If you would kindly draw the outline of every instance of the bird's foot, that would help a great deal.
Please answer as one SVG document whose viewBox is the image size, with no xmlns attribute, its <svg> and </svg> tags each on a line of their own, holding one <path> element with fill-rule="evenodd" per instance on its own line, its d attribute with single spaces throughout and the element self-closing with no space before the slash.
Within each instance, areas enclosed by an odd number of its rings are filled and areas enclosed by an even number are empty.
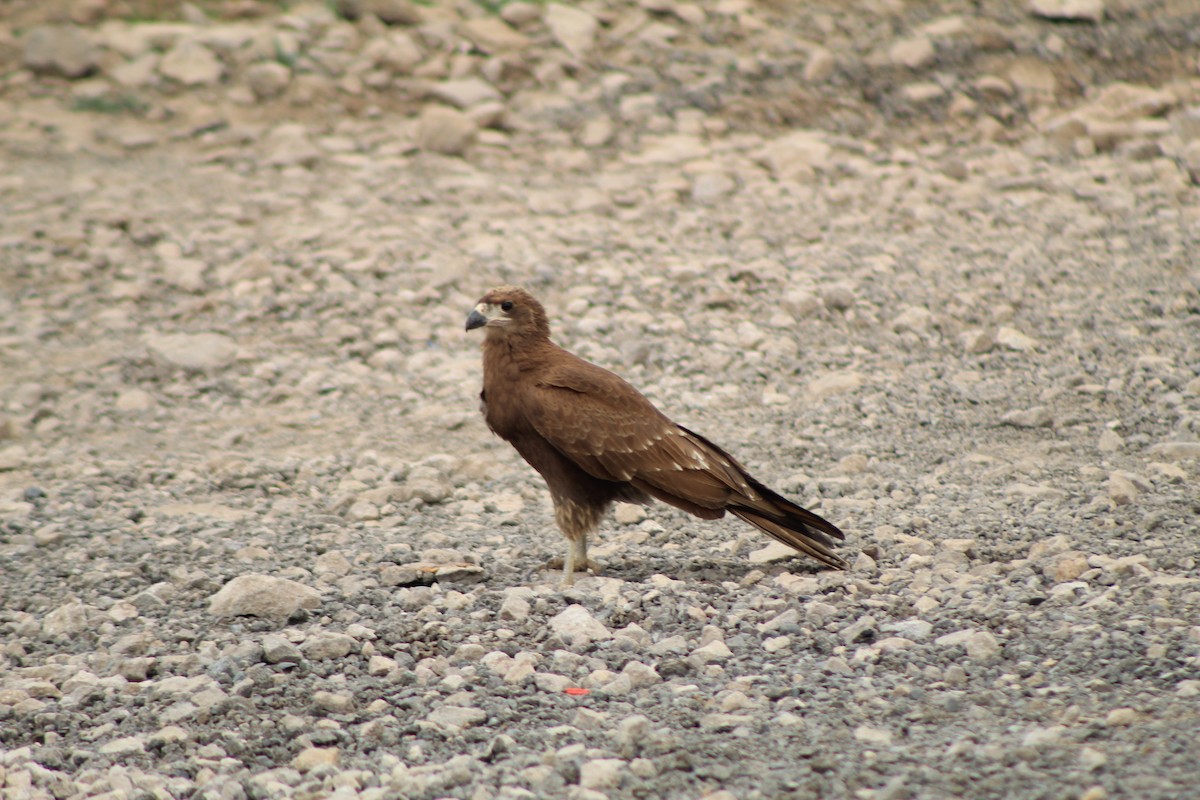
<svg viewBox="0 0 1200 800">
<path fill-rule="evenodd" d="M 563 580 L 563 585 L 572 585 L 574 581 L 575 573 L 587 573 L 600 574 L 602 570 L 599 563 L 589 558 L 578 559 L 574 559 L 573 572 L 569 573 L 564 571 Z M 556 571 L 565 569 L 565 565 L 566 559 L 559 557 L 553 557 L 546 564 L 546 569 Z"/>
</svg>

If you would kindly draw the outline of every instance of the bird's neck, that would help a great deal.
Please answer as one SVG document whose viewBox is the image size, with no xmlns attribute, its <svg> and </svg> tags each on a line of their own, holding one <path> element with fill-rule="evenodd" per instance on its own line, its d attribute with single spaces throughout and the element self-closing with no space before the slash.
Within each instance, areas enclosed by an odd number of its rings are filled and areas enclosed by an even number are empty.
<svg viewBox="0 0 1200 800">
<path fill-rule="evenodd" d="M 491 335 L 485 337 L 483 344 L 485 379 L 494 378 L 502 379 L 534 368 L 543 361 L 546 351 L 555 347 L 544 335 L 509 334 Z"/>
</svg>

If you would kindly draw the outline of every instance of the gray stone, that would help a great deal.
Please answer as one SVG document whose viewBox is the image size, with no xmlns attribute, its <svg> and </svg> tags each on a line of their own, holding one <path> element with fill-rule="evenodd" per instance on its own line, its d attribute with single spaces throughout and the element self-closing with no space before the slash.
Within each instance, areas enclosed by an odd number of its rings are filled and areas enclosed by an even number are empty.
<svg viewBox="0 0 1200 800">
<path fill-rule="evenodd" d="M 448 155 L 462 155 L 475 139 L 477 132 L 477 125 L 471 117 L 459 110 L 443 106 L 427 106 L 422 112 L 418 120 L 416 130 L 416 144 L 421 149 Z"/>
<path fill-rule="evenodd" d="M 303 124 L 287 122 L 276 126 L 264 137 L 263 144 L 266 164 L 279 167 L 296 166 L 311 167 L 319 161 L 323 154 L 312 142 L 307 128 Z"/>
<path fill-rule="evenodd" d="M 810 130 L 799 130 L 784 135 L 766 144 L 762 152 L 761 160 L 777 179 L 800 182 L 812 181 L 816 171 L 828 165 L 832 151 L 831 146 L 826 142 L 822 133 Z"/>
<path fill-rule="evenodd" d="M 253 616 L 277 620 L 286 620 L 302 609 L 317 609 L 320 604 L 320 593 L 314 589 L 291 580 L 260 574 L 248 574 L 234 578 L 210 598 L 209 613 L 219 617 L 244 616 Z"/>
<path fill-rule="evenodd" d="M 355 650 L 356 641 L 348 635 L 333 632 L 323 631 L 311 636 L 305 640 L 300 649 L 304 656 L 312 660 L 330 660 L 343 658 Z"/>
<path fill-rule="evenodd" d="M 555 616 L 550 619 L 548 625 L 552 631 L 570 641 L 577 642 L 596 641 L 612 638 L 612 633 L 583 606 L 576 604 L 572 604 Z"/>
<path fill-rule="evenodd" d="M 285 65 L 275 61 L 256 63 L 245 70 L 245 81 L 258 101 L 270 100 L 280 96 L 286 91 L 291 81 L 292 74 L 290 69 Z"/>
<path fill-rule="evenodd" d="M 0 450 L 0 472 L 20 469 L 26 466 L 29 460 L 29 454 L 27 448 L 21 445 L 14 444 Z"/>
<path fill-rule="evenodd" d="M 300 663 L 303 659 L 300 649 L 294 644 L 279 634 L 269 634 L 263 638 L 262 644 L 263 650 L 263 659 L 267 664 L 288 663 Z"/>
<path fill-rule="evenodd" d="M 118 757 L 127 757 L 145 753 L 145 741 L 139 736 L 127 736 L 107 742 L 99 747 L 99 754 Z"/>
<path fill-rule="evenodd" d="M 225 335 L 213 332 L 193 334 L 184 333 L 170 334 L 151 333 L 145 336 L 143 340 L 151 353 L 170 365 L 198 371 L 218 369 L 231 365 L 237 358 L 237 345 L 232 339 Z"/>
<path fill-rule="evenodd" d="M 337 693 L 324 690 L 319 690 L 313 693 L 313 704 L 324 712 L 335 714 L 346 714 L 352 712 L 356 706 L 353 696 L 347 693 Z"/>
<path fill-rule="evenodd" d="M 44 635 L 55 638 L 75 636 L 90 628 L 92 617 L 98 610 L 75 599 L 58 607 L 46 615 L 42 624 L 42 631 Z"/>
<path fill-rule="evenodd" d="M 619 787 L 622 775 L 625 770 L 625 763 L 622 759 L 612 758 L 588 760 L 579 766 L 579 785 L 586 789 L 613 789 Z"/>
<path fill-rule="evenodd" d="M 466 109 L 484 103 L 502 100 L 502 95 L 492 86 L 479 78 L 469 77 L 441 82 L 432 86 L 430 90 L 433 96 L 460 109 Z"/>
<path fill-rule="evenodd" d="M 1000 420 L 1002 424 L 1020 428 L 1029 428 L 1052 427 L 1054 420 L 1052 412 L 1044 406 L 1037 406 L 1032 408 L 1012 410 L 1004 414 Z"/>
<path fill-rule="evenodd" d="M 521 50 L 529 46 L 530 39 L 512 28 L 503 18 L 485 16 L 463 22 L 461 27 L 463 34 L 478 48 L 488 54 L 501 52 Z"/>
<path fill-rule="evenodd" d="M 487 713 L 481 709 L 470 707 L 462 707 L 445 705 L 433 710 L 425 719 L 430 722 L 441 727 L 453 730 L 471 727 L 487 720 Z"/>
<path fill-rule="evenodd" d="M 71 25 L 47 25 L 34 27 L 21 38 L 22 52 L 22 62 L 25 67 L 39 73 L 55 74 L 74 79 L 83 77 L 95 71 L 100 64 L 100 50 L 86 31 Z"/>
<path fill-rule="evenodd" d="M 975 661 L 987 662 L 995 659 L 1001 653 L 1001 648 L 994 635 L 987 631 L 975 631 L 970 634 L 965 643 L 967 656 Z"/>
<path fill-rule="evenodd" d="M 889 49 L 889 59 L 895 64 L 916 70 L 929 66 L 935 60 L 935 53 L 932 40 L 924 35 L 895 42 Z"/>
<path fill-rule="evenodd" d="M 1105 0 L 1030 0 L 1029 9 L 1033 15 L 1049 19 L 1056 20 L 1101 22 L 1105 15 Z"/>
<path fill-rule="evenodd" d="M 210 86 L 219 83 L 223 74 L 223 68 L 221 62 L 211 50 L 197 41 L 189 39 L 182 39 L 171 50 L 164 54 L 158 65 L 159 73 L 169 79 L 188 87 Z"/>
<path fill-rule="evenodd" d="M 560 45 L 576 58 L 584 60 L 594 47 L 598 26 L 596 18 L 588 12 L 578 8 L 555 2 L 547 5 L 543 14 L 544 22 Z"/>
</svg>

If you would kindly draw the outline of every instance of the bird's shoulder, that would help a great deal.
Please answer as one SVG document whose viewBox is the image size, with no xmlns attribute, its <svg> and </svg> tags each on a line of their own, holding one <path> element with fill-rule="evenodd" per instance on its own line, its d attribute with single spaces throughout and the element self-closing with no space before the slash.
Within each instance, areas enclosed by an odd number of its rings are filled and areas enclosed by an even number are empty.
<svg viewBox="0 0 1200 800">
<path fill-rule="evenodd" d="M 640 392 L 624 379 L 615 373 L 560 348 L 546 362 L 534 379 L 535 385 L 540 389 L 556 393 L 566 392 L 568 397 L 572 395 L 602 403 L 624 403 L 639 406 L 649 403 Z"/>
</svg>

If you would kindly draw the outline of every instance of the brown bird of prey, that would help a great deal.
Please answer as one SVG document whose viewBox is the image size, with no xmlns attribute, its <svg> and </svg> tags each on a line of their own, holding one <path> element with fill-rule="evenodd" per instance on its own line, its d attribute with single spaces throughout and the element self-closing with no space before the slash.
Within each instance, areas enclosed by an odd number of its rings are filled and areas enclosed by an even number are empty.
<svg viewBox="0 0 1200 800">
<path fill-rule="evenodd" d="M 655 498 L 704 519 L 720 519 L 728 511 L 789 546 L 836 570 L 848 565 L 832 548 L 845 536 L 836 526 L 776 493 L 753 478 L 737 460 L 704 437 L 673 422 L 625 380 L 560 348 L 551 341 L 548 318 L 541 304 L 524 289 L 502 285 L 484 295 L 466 319 L 466 330 L 484 328 L 482 410 L 489 428 L 512 445 L 544 479 L 552 497 L 557 525 L 569 541 L 564 567 L 564 584 L 573 583 L 574 572 L 596 567 L 587 557 L 588 537 L 598 528 L 602 515 L 614 501 L 646 503 Z"/>
</svg>

